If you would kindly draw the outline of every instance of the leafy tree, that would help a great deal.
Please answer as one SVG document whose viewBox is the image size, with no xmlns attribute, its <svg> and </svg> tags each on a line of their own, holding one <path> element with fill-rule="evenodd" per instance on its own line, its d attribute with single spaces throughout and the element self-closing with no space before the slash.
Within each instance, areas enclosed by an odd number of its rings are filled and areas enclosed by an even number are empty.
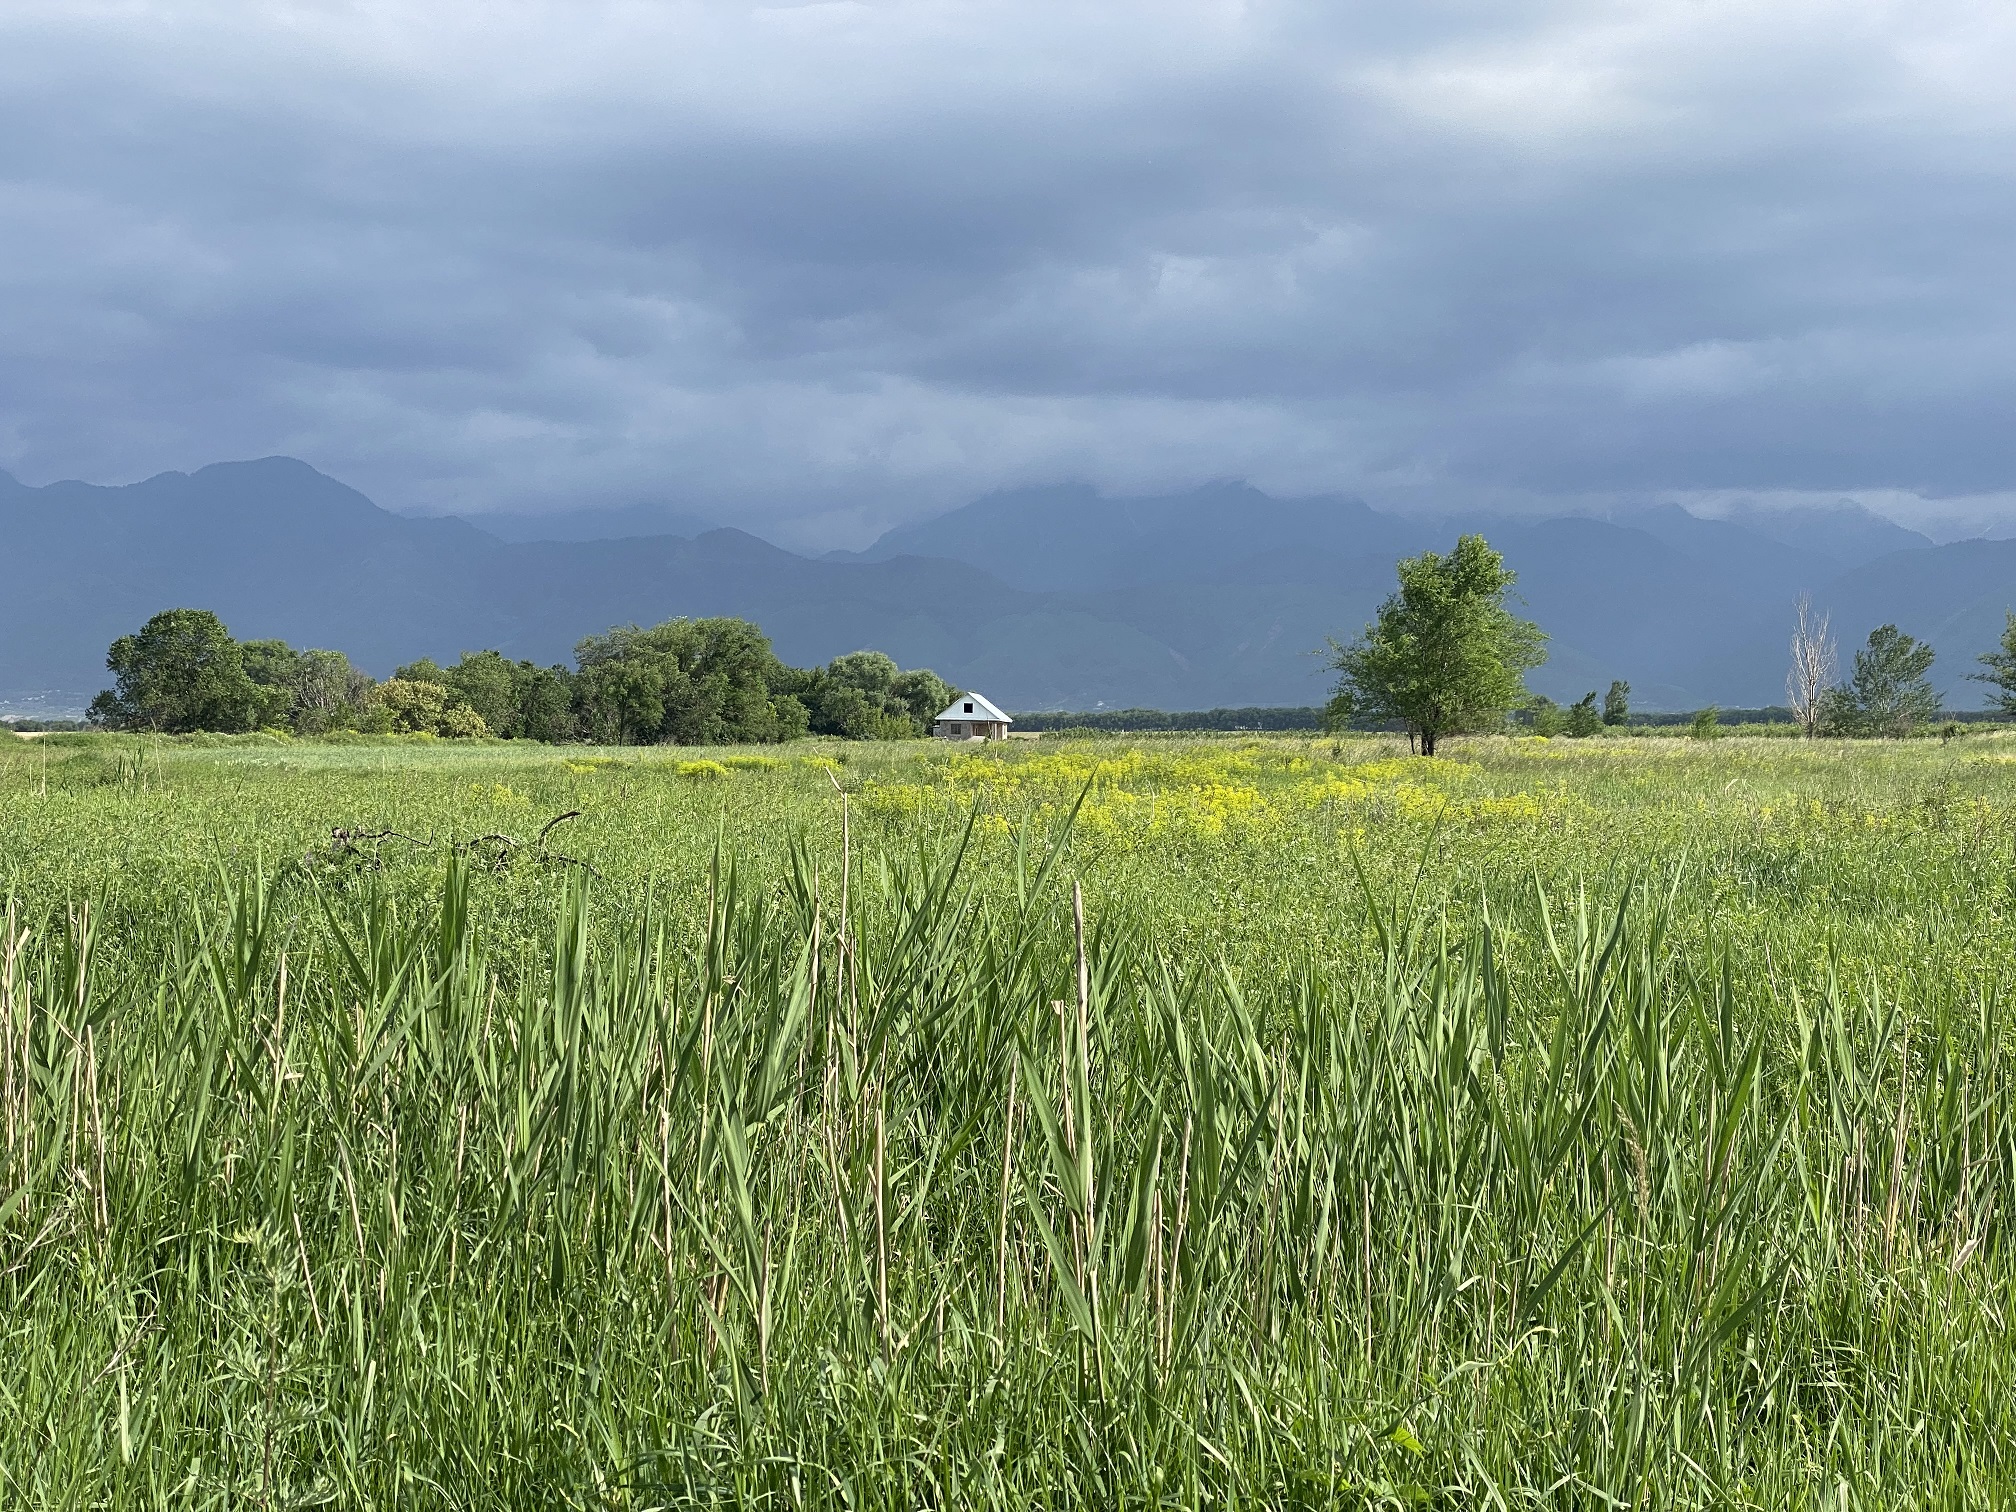
<svg viewBox="0 0 2016 1512">
<path fill-rule="evenodd" d="M 675 619 L 646 630 L 631 625 L 583 640 L 577 648 L 578 676 L 575 683 L 575 711 L 584 736 L 615 743 L 720 744 L 785 740 L 806 732 L 808 717 L 804 704 L 781 688 L 787 674 L 759 627 L 738 618 Z"/>
<path fill-rule="evenodd" d="M 269 703 L 245 669 L 241 650 L 214 612 L 175 608 L 152 616 L 137 634 L 118 638 L 108 652 L 107 663 L 118 685 L 97 695 L 89 709 L 92 722 L 116 728 L 181 733 L 200 731 L 239 732 L 252 729 Z"/>
<path fill-rule="evenodd" d="M 951 701 L 956 691 L 929 670 L 902 671 L 884 652 L 859 651 L 836 658 L 822 668 L 786 672 L 785 688 L 808 709 L 810 733 L 856 739 L 908 739 L 928 733 L 930 721 Z"/>
<path fill-rule="evenodd" d="M 292 681 L 291 719 L 296 733 L 311 735 L 342 729 L 357 729 L 368 719 L 374 680 L 354 666 L 341 651 L 319 649 L 303 652 L 298 657 Z"/>
<path fill-rule="evenodd" d="M 2016 611 L 2006 614 L 2005 628 L 1997 650 L 1984 653 L 1977 659 L 1987 670 L 1968 675 L 1970 680 L 1988 684 L 1995 690 L 1989 694 L 1990 705 L 2006 717 L 2016 717 Z"/>
<path fill-rule="evenodd" d="M 1494 725 L 1527 698 L 1522 674 L 1545 661 L 1544 636 L 1538 627 L 1511 614 L 1503 601 L 1517 578 L 1480 535 L 1464 535 L 1448 555 L 1428 552 L 1398 563 L 1399 590 L 1382 604 L 1375 621 L 1349 646 L 1332 642 L 1333 663 L 1341 678 L 1325 715 L 1334 726 L 1360 718 L 1403 721 L 1424 755 L 1433 755 L 1442 736 Z"/>
<path fill-rule="evenodd" d="M 1628 724 L 1630 712 L 1629 704 L 1630 684 L 1623 680 L 1613 680 L 1604 696 L 1601 719 L 1605 726 L 1620 727 Z"/>
<path fill-rule="evenodd" d="M 255 714 L 255 725 L 260 728 L 292 725 L 296 678 L 301 657 L 291 646 L 279 638 L 238 642 L 241 662 L 248 676 L 259 690 L 260 705 Z"/>
<path fill-rule="evenodd" d="M 371 693 L 372 713 L 378 717 L 371 722 L 392 733 L 421 733 L 453 738 L 483 738 L 491 734 L 480 715 L 466 705 L 451 698 L 448 688 L 437 683 L 394 678 L 376 686 Z"/>
<path fill-rule="evenodd" d="M 1691 722 L 1690 733 L 1691 737 L 1698 740 L 1712 740 L 1720 737 L 1720 711 L 1718 706 L 1710 705 L 1696 712 Z"/>
<path fill-rule="evenodd" d="M 1546 695 L 1535 695 L 1527 704 L 1528 723 L 1534 735 L 1544 738 L 1550 738 L 1562 734 L 1566 725 L 1566 719 L 1559 705 Z"/>
<path fill-rule="evenodd" d="M 1855 654 L 1853 671 L 1847 682 L 1829 690 L 1825 703 L 1825 724 L 1831 733 L 1899 738 L 1909 735 L 1939 714 L 1942 702 L 1927 677 L 1936 655 L 1932 647 L 1900 631 L 1894 624 L 1883 625 L 1870 633 L 1865 648 Z"/>
<path fill-rule="evenodd" d="M 394 675 L 407 680 L 430 682 L 448 689 L 452 698 L 478 713 L 492 733 L 508 739 L 559 741 L 573 737 L 571 676 L 561 667 L 541 667 L 527 660 L 512 661 L 495 650 L 465 652 L 455 666 L 444 669 L 428 658 L 401 668 Z"/>
<path fill-rule="evenodd" d="M 1565 717 L 1566 734 L 1574 738 L 1586 738 L 1599 734 L 1606 725 L 1596 706 L 1597 695 L 1593 690 L 1568 708 Z"/>
</svg>

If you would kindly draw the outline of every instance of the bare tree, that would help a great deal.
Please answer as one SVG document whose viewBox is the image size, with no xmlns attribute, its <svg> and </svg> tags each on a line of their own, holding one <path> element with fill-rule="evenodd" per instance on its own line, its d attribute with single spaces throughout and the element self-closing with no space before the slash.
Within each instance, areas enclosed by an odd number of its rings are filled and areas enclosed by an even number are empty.
<svg viewBox="0 0 2016 1512">
<path fill-rule="evenodd" d="M 1791 644 L 1791 664 L 1786 683 L 1789 707 L 1807 739 L 1818 734 L 1824 711 L 1825 695 L 1833 683 L 1837 668 L 1836 646 L 1829 632 L 1829 619 L 1825 613 L 1816 613 L 1809 594 L 1801 594 L 1796 607 L 1797 620 Z"/>
</svg>

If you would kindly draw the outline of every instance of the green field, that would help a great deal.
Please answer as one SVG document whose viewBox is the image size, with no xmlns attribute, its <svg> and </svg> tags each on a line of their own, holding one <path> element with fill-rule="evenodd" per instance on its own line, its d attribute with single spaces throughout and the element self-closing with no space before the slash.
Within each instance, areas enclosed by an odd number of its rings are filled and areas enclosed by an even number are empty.
<svg viewBox="0 0 2016 1512">
<path fill-rule="evenodd" d="M 1435 762 L 1373 737 L 807 745 L 724 751 L 75 736 L 0 743 L 0 1504 L 9 1507 L 1979 1507 L 2016 1501 L 2016 1107 L 2012 1109 L 2016 739 L 1977 733 L 1946 743 L 1459 739 Z"/>
</svg>

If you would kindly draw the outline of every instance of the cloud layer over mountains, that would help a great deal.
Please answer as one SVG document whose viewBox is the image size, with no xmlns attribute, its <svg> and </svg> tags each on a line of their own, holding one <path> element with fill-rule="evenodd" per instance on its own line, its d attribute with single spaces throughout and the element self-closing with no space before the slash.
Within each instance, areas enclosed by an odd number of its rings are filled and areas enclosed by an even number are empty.
<svg viewBox="0 0 2016 1512">
<path fill-rule="evenodd" d="M 769 6 L 600 0 L 14 0 L 0 24 L 0 462 L 24 479 L 124 480 L 231 455 L 300 454 L 398 508 L 460 511 L 663 501 L 808 545 L 862 545 L 881 529 L 999 487 L 1081 478 L 1125 494 L 1238 476 L 1278 493 L 1350 490 L 1385 506 L 1867 496 L 1898 512 L 1988 519 L 2016 489 L 2016 185 L 2016 10 L 1960 0 L 1538 0 L 1513 6 L 1204 0 L 930 0 Z"/>
</svg>

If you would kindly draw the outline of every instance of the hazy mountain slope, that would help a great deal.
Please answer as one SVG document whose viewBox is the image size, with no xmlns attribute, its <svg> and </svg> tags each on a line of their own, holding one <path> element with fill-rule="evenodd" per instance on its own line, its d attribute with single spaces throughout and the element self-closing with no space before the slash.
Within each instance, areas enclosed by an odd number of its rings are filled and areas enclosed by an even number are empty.
<svg viewBox="0 0 2016 1512">
<path fill-rule="evenodd" d="M 1856 503 L 1846 500 L 1830 505 L 1769 508 L 1752 503 L 1737 506 L 1726 516 L 1728 522 L 1756 535 L 1823 556 L 1845 571 L 1898 551 L 1928 549 L 1934 544 L 1930 537 L 1893 522 Z"/>
<path fill-rule="evenodd" d="M 906 557 L 870 564 L 836 564 L 799 557 L 743 532 L 723 529 L 689 540 L 674 537 L 505 547 L 511 586 L 500 601 L 512 628 L 496 643 L 512 655 L 562 661 L 582 635 L 621 623 L 650 624 L 677 615 L 740 615 L 760 623 L 786 661 L 810 664 L 862 646 L 883 649 L 907 665 L 933 665 L 959 657 L 982 640 L 976 627 L 992 619 L 1029 610 L 1041 602 L 964 565 Z"/>
<path fill-rule="evenodd" d="M 664 535 L 695 537 L 721 527 L 717 522 L 670 505 L 642 503 L 616 506 L 589 506 L 576 509 L 493 513 L 459 517 L 486 533 L 506 542 L 573 542 L 628 539 Z"/>
<path fill-rule="evenodd" d="M 580 637 L 628 621 L 648 623 L 681 614 L 744 614 L 765 625 L 786 657 L 809 662 L 872 644 L 912 662 L 960 656 L 977 620 L 1024 610 L 1036 601 L 963 566 L 908 559 L 854 567 L 809 561 L 734 530 L 700 537 L 510 546 L 457 520 L 400 518 L 298 461 L 269 459 L 158 477 L 120 489 L 61 483 L 40 489 L 0 480 L 0 533 L 8 591 L 0 599 L 0 688 L 60 687 L 82 692 L 103 685 L 105 648 L 162 607 L 213 608 L 239 637 L 281 636 L 296 644 L 338 647 L 380 676 L 407 659 L 490 646 L 544 661 L 564 661 Z"/>
<path fill-rule="evenodd" d="M 1805 588 L 1832 611 L 1845 656 L 1877 622 L 1894 621 L 1940 648 L 1939 680 L 1971 706 L 1979 691 L 1962 681 L 2016 599 L 2016 541 L 1893 550 L 1842 572 L 1830 552 L 1886 538 L 1867 522 L 1830 515 L 1770 539 L 1737 520 L 1703 520 L 1670 508 L 1610 519 L 1399 521 L 1347 499 L 1280 501 L 1232 484 L 1156 500 L 1105 500 L 1082 488 L 1003 494 L 891 535 L 852 559 L 807 560 L 736 530 L 567 542 L 506 543 L 459 520 L 400 518 L 300 462 L 277 458 L 160 476 L 125 488 L 25 487 L 0 474 L 0 691 L 102 687 L 105 647 L 162 607 L 212 607 L 238 635 L 338 647 L 381 676 L 403 660 L 491 646 L 546 662 L 565 661 L 579 638 L 621 623 L 726 613 L 758 620 L 785 658 L 804 665 L 870 645 L 1018 708 L 1154 705 L 1173 708 L 1322 701 L 1332 680 L 1322 648 L 1357 634 L 1395 584 L 1394 559 L 1480 528 L 1519 573 L 1523 611 L 1550 633 L 1550 661 L 1531 678 L 1535 688 L 1565 701 L 1624 677 L 1641 708 L 1777 702 L 1793 599 Z M 900 551 L 909 542 L 967 560 Z"/>
<path fill-rule="evenodd" d="M 1671 547 L 1643 531 L 1592 519 L 1565 518 L 1536 524 L 1498 527 L 1489 537 L 1519 574 L 1516 592 L 1524 602 L 1522 612 L 1550 634 L 1550 661 L 1529 679 L 1535 688 L 1563 701 L 1606 686 L 1613 677 L 1631 682 L 1641 704 L 1692 702 L 1687 673 L 1749 623 L 1758 594 L 1784 595 L 1789 585 L 1763 585 L 1758 577 Z"/>
<path fill-rule="evenodd" d="M 178 606 L 215 607 L 241 636 L 285 634 L 302 644 L 340 646 L 365 665 L 386 668 L 425 647 L 494 635 L 504 625 L 485 586 L 504 547 L 458 520 L 401 520 L 348 487 L 289 458 L 209 466 L 193 474 L 168 473 L 119 489 L 64 482 L 31 490 L 0 474 L 0 530 L 8 592 L 0 600 L 0 685 L 89 688 L 102 683 L 106 647 L 159 609 Z"/>
<path fill-rule="evenodd" d="M 1814 595 L 1815 605 L 1829 615 L 1844 675 L 1871 628 L 1889 622 L 1933 645 L 1938 654 L 1931 677 L 1954 709 L 1984 707 L 1986 690 L 1966 678 L 1980 669 L 1977 657 L 1997 644 L 2008 612 L 2016 609 L 2016 541 L 1973 540 L 1892 553 L 1862 565 L 1824 584 Z M 1689 677 L 1697 685 L 1729 689 L 1723 701 L 1782 701 L 1793 615 L 1789 606 L 1754 616 L 1746 634 L 1724 653 L 1707 658 Z"/>
<path fill-rule="evenodd" d="M 861 554 L 834 554 L 834 559 L 873 561 L 904 553 L 950 558 L 971 563 L 1020 588 L 1070 590 L 1216 580 L 1230 561 L 1273 551 L 1313 551 L 1341 557 L 1371 556 L 1390 562 L 1428 539 L 1417 523 L 1378 513 L 1360 501 L 1341 497 L 1277 500 L 1245 485 L 1228 482 L 1165 497 L 1108 499 L 1081 485 L 999 493 L 927 521 L 891 530 Z"/>
</svg>

